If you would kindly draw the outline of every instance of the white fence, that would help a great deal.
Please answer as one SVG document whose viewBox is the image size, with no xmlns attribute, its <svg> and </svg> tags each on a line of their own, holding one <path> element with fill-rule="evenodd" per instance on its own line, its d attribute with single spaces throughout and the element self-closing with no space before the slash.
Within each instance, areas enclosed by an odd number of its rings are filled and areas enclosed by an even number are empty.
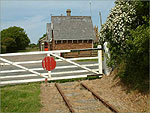
<svg viewBox="0 0 150 113">
<path fill-rule="evenodd" d="M 30 52 L 18 53 L 0 54 L 0 62 L 1 60 L 0 67 L 0 85 L 14 84 L 23 83 L 33 82 L 44 81 L 45 79 L 52 80 L 68 79 L 77 78 L 87 77 L 89 75 L 94 73 L 95 74 L 102 74 L 102 51 L 100 47 L 98 48 L 87 49 L 83 49 L 81 50 L 83 51 L 88 50 L 98 50 L 98 56 L 96 57 L 88 57 L 74 58 L 66 59 L 56 54 L 59 53 L 63 53 L 76 51 L 82 51 L 78 50 L 66 50 L 46 51 Z M 45 55 L 44 54 L 48 56 L 51 55 L 58 59 L 56 59 L 56 63 L 58 63 L 58 65 L 56 65 L 55 71 L 50 72 L 44 71 L 44 70 L 40 64 L 42 63 L 42 60 L 43 58 L 44 60 L 44 56 L 39 60 L 31 61 L 27 61 L 26 56 L 34 55 Z M 98 59 L 98 61 L 97 63 L 93 62 L 84 64 L 83 62 L 79 63 L 80 62 L 75 62 L 73 61 L 80 60 L 86 60 L 89 59 Z M 11 61 L 8 59 L 12 57 L 14 56 L 19 59 L 20 56 L 24 56 L 23 60 L 26 60 L 24 61 L 15 62 L 17 61 Z M 61 65 L 59 66 L 59 62 L 60 62 L 64 61 L 74 65 L 69 65 L 66 63 L 60 63 Z M 56 71 L 58 70 L 60 70 L 61 71 Z M 35 64 L 34 65 L 34 66 L 31 65 Z M 97 68 L 92 68 L 95 67 Z M 18 68 L 20 69 L 15 69 Z"/>
</svg>

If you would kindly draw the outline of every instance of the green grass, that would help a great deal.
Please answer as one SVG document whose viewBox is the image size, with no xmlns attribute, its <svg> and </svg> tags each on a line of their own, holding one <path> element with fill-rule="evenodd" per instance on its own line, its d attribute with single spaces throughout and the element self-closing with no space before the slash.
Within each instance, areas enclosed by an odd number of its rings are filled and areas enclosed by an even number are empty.
<svg viewBox="0 0 150 113">
<path fill-rule="evenodd" d="M 43 106 L 40 103 L 40 83 L 29 83 L 31 84 L 17 85 L 13 86 L 9 86 L 1 87 L 1 111 L 2 113 L 5 112 L 39 112 L 41 107 Z"/>
<path fill-rule="evenodd" d="M 88 76 L 90 77 L 78 78 L 69 79 L 57 80 L 49 81 L 49 83 L 55 82 L 56 83 L 60 83 L 71 82 L 78 81 L 87 80 L 100 79 L 98 76 Z"/>
<path fill-rule="evenodd" d="M 84 60 L 78 60 L 75 62 L 91 62 L 89 61 L 94 62 L 92 61 L 98 62 L 98 59 L 86 59 Z M 104 61 L 104 57 L 102 57 L 102 61 Z"/>
<path fill-rule="evenodd" d="M 40 98 L 40 83 L 31 83 L 27 84 L 17 85 L 11 86 L 7 86 L 1 87 L 1 110 L 0 112 L 4 113 L 5 112 L 35 112 L 39 112 L 42 106 L 40 102 L 41 101 Z M 81 78 L 70 79 L 60 80 L 50 81 L 50 83 L 53 82 L 59 83 L 70 82 L 77 81 L 88 80 L 99 79 L 99 77 L 97 76 L 89 76 L 91 77 Z"/>
<path fill-rule="evenodd" d="M 85 62 L 94 61 L 98 62 L 98 59 L 86 59 L 84 60 L 78 60 L 75 62 Z"/>
<path fill-rule="evenodd" d="M 39 51 L 39 49 L 37 48 L 27 48 L 24 50 L 19 50 L 16 52 L 30 52 L 35 51 Z"/>
</svg>

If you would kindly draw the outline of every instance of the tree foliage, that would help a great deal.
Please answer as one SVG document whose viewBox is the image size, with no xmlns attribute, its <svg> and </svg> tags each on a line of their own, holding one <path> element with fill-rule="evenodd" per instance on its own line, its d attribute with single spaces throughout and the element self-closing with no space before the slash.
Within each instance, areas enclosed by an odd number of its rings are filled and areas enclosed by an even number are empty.
<svg viewBox="0 0 150 113">
<path fill-rule="evenodd" d="M 43 33 L 43 36 L 39 38 L 37 45 L 39 46 L 40 40 L 46 37 L 47 36 L 46 32 L 44 35 Z"/>
<path fill-rule="evenodd" d="M 1 49 L 4 50 L 1 52 L 5 52 L 10 50 L 10 52 L 15 52 L 17 44 L 16 46 L 16 42 L 15 39 L 11 38 L 4 38 L 2 42 L 2 46 L 3 44 L 2 48 L 4 45 L 5 49 L 6 50 Z"/>
<path fill-rule="evenodd" d="M 115 7 L 113 8 L 112 9 L 108 17 L 106 22 L 102 27 L 101 31 L 100 32 L 100 42 L 103 43 L 106 41 L 109 42 L 109 48 L 111 53 L 111 57 L 112 63 L 113 64 L 117 65 L 120 61 L 123 56 L 127 51 L 128 50 L 127 47 L 126 40 L 128 40 L 128 37 L 130 30 L 134 24 L 135 21 L 137 17 L 136 14 L 135 5 L 132 4 L 132 1 L 117 0 L 115 3 L 116 3 Z"/>
<path fill-rule="evenodd" d="M 149 43 L 149 31 L 150 33 L 149 26 L 149 1 L 135 0 L 137 1 L 123 0 L 116 0 L 115 2 L 115 6 L 111 11 L 109 15 L 105 24 L 104 23 L 100 32 L 100 42 L 102 45 L 105 41 L 109 43 L 108 46 L 111 55 L 111 59 L 109 60 L 109 64 L 112 66 L 119 67 L 119 70 L 120 74 L 118 74 L 126 83 L 134 85 L 134 87 L 137 87 L 144 86 L 140 84 L 147 83 L 145 80 L 148 80 L 149 75 L 148 73 L 149 61 L 148 57 Z"/>
<path fill-rule="evenodd" d="M 42 38 L 41 36 L 38 42 L 42 39 L 46 37 L 47 36 L 46 32 L 45 34 L 43 34 Z"/>
<path fill-rule="evenodd" d="M 23 28 L 18 27 L 14 26 L 15 27 L 10 27 L 7 29 L 2 30 L 1 33 L 1 51 L 2 53 L 9 52 L 16 52 L 18 50 L 23 50 L 27 47 L 30 42 L 30 40 L 25 32 Z"/>
<path fill-rule="evenodd" d="M 136 27 L 136 30 L 131 30 L 130 35 L 131 33 L 130 40 L 127 41 L 127 43 L 130 47 L 130 51 L 129 52 L 126 56 L 126 58 L 122 60 L 123 66 L 121 67 L 119 67 L 119 74 L 118 74 L 122 79 L 125 83 L 141 90 L 141 91 L 145 90 L 148 91 L 149 81 L 149 41 L 150 37 L 149 36 L 150 30 L 148 26 L 144 25 Z"/>
</svg>

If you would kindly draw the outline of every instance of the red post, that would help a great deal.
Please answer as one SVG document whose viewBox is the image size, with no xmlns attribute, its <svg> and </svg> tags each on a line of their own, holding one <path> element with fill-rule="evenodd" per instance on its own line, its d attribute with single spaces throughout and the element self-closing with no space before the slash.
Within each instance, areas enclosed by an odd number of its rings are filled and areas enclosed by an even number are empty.
<svg viewBox="0 0 150 113">
<path fill-rule="evenodd" d="M 48 82 L 47 78 L 45 78 L 45 83 L 47 87 L 47 80 Z"/>
</svg>

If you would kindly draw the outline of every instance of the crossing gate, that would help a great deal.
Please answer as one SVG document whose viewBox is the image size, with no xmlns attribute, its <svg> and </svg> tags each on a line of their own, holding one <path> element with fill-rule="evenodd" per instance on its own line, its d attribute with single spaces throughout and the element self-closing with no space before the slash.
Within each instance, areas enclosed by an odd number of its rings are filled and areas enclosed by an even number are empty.
<svg viewBox="0 0 150 113">
<path fill-rule="evenodd" d="M 9 84 L 15 84 L 24 83 L 35 82 L 44 81 L 45 79 L 50 80 L 70 79 L 75 78 L 79 78 L 86 77 L 89 75 L 102 75 L 102 49 L 100 45 L 98 45 L 98 48 L 78 49 L 77 51 L 76 49 L 70 50 L 64 50 L 44 51 L 32 52 L 14 53 L 0 54 L 0 68 L 1 66 L 0 73 L 0 86 L 6 85 Z M 64 58 L 58 55 L 58 54 L 63 53 L 73 52 L 80 51 L 88 51 L 90 50 L 97 50 L 98 52 L 98 56 L 96 57 L 91 57 L 71 58 Z M 56 64 L 60 62 L 64 62 L 65 60 L 65 63 L 63 63 L 59 66 L 56 65 L 56 71 L 53 72 L 49 71 L 48 72 L 43 70 L 42 65 L 42 60 L 44 57 L 44 55 L 49 56 L 53 56 L 56 60 L 57 63 Z M 82 64 L 83 63 L 74 62 L 77 60 L 86 60 L 88 59 L 98 59 L 98 63 Z M 26 61 L 30 59 L 26 56 L 31 56 L 32 58 L 32 55 L 40 55 L 42 56 L 40 60 L 28 61 Z M 23 57 L 23 61 L 24 59 L 25 61 L 18 62 L 14 61 L 11 61 L 12 57 L 15 57 L 15 61 L 16 59 L 18 61 L 20 57 Z M 91 67 L 96 66 L 96 69 Z M 71 71 L 70 72 L 71 69 L 75 69 Z M 62 70 L 58 72 L 57 70 Z M 68 65 L 68 64 L 72 64 L 73 65 Z M 74 74 L 77 73 L 77 75 Z M 64 64 L 63 66 L 61 65 Z M 20 69 L 15 69 L 18 68 Z M 28 72 L 29 74 L 26 73 Z M 85 74 L 80 74 L 83 73 Z M 67 61 L 67 65 L 66 63 Z"/>
</svg>

